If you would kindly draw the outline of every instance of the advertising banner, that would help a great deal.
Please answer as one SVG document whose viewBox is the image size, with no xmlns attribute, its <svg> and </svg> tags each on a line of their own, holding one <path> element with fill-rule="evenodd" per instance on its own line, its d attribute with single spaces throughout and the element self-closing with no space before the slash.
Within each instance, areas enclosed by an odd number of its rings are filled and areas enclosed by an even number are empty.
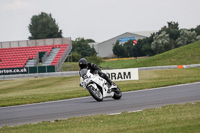
<svg viewBox="0 0 200 133">
<path fill-rule="evenodd" d="M 28 68 L 26 67 L 22 68 L 10 68 L 0 69 L 0 75 L 5 75 L 18 74 L 27 74 L 28 72 Z"/>
<path fill-rule="evenodd" d="M 128 37 L 124 38 L 120 38 L 119 41 L 120 43 L 127 42 L 130 40 L 135 40 L 135 37 Z"/>
<path fill-rule="evenodd" d="M 118 81 L 133 80 L 139 80 L 138 72 L 138 68 L 131 68 L 129 69 L 119 69 L 107 70 L 103 70 L 103 72 L 107 73 L 108 77 L 113 81 Z"/>
</svg>

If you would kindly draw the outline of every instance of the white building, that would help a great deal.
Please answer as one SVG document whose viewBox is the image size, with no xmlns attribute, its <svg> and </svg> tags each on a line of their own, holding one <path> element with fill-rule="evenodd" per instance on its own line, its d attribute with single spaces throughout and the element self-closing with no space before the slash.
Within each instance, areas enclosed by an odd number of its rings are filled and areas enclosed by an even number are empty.
<svg viewBox="0 0 200 133">
<path fill-rule="evenodd" d="M 113 57 L 114 55 L 112 50 L 114 45 L 115 45 L 116 41 L 122 39 L 120 40 L 125 40 L 129 38 L 134 38 L 135 40 L 142 39 L 146 37 L 148 37 L 155 31 L 146 31 L 144 32 L 137 32 L 131 33 L 133 32 L 127 32 L 120 35 L 112 38 L 108 40 L 98 43 L 89 43 L 90 47 L 94 47 L 94 48 L 98 54 L 97 55 L 97 56 L 104 57 Z"/>
</svg>

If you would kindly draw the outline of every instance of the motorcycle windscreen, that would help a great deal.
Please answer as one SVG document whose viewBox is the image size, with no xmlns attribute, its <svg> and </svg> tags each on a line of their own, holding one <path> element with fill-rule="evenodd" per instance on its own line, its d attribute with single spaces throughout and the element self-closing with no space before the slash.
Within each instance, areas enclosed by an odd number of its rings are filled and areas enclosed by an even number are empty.
<svg viewBox="0 0 200 133">
<path fill-rule="evenodd" d="M 80 72 L 80 76 L 84 79 L 88 78 L 87 75 L 87 73 L 88 69 L 81 69 Z"/>
</svg>

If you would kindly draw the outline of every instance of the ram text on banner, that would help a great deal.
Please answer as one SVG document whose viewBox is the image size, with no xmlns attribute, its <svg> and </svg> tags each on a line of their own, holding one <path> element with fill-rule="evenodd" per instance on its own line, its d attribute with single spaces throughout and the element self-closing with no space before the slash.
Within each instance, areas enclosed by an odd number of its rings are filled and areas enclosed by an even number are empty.
<svg viewBox="0 0 200 133">
<path fill-rule="evenodd" d="M 128 69 L 119 69 L 107 70 L 103 70 L 104 73 L 107 73 L 108 77 L 113 81 L 117 81 L 132 80 L 137 80 L 139 79 L 138 72 L 138 68 L 132 68 Z"/>
</svg>

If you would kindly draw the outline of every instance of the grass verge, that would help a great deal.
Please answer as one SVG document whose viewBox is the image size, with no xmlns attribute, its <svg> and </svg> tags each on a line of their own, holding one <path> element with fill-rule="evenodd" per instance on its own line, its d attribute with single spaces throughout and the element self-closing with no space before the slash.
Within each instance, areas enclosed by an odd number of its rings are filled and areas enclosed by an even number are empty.
<svg viewBox="0 0 200 133">
<path fill-rule="evenodd" d="M 27 104 L 58 100 L 78 97 L 89 96 L 89 93 L 83 88 L 79 87 L 79 76 L 72 77 L 57 77 L 35 78 L 20 79 L 10 80 L 0 80 L 0 107 L 7 106 Z M 200 68 L 190 68 L 186 69 L 172 69 L 164 70 L 142 71 L 139 72 L 139 80 L 133 81 L 120 81 L 116 82 L 123 92 L 126 91 L 130 91 L 158 87 L 172 85 L 187 83 L 195 82 L 200 81 Z"/>
<path fill-rule="evenodd" d="M 119 133 L 123 132 L 128 133 L 136 133 L 147 132 L 149 133 L 172 132 L 174 133 L 179 132 L 183 133 L 200 132 L 200 112 L 199 114 L 200 107 L 200 103 L 188 103 L 181 105 L 170 105 L 164 106 L 160 108 L 147 109 L 143 111 L 139 112 L 131 112 L 133 113 L 124 112 L 118 115 L 99 115 L 89 116 L 74 118 L 70 118 L 66 120 L 57 120 L 53 122 L 43 122 L 36 124 L 28 124 L 19 126 L 11 127 L 4 126 L 3 128 L 0 128 L 0 133 L 28 133 L 26 132 L 33 133 L 37 132 L 40 133 L 69 133 L 67 132 L 74 133 L 92 133 L 97 132 L 95 133 L 101 132 L 108 133 L 112 132 Z"/>
</svg>

